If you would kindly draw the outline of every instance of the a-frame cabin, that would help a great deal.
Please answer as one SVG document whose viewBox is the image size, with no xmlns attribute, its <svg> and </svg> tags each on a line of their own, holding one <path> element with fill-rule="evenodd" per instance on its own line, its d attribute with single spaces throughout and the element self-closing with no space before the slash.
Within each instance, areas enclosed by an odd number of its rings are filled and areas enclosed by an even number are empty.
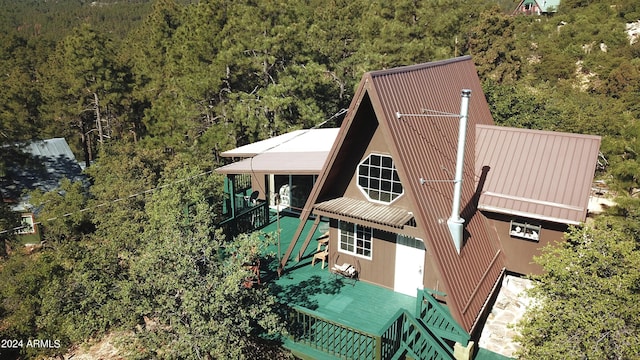
<svg viewBox="0 0 640 360">
<path fill-rule="evenodd" d="M 329 266 L 347 263 L 359 265 L 359 279 L 415 296 L 421 287 L 444 295 L 438 298 L 445 302 L 455 320 L 467 331 L 472 332 L 477 324 L 483 309 L 503 271 L 505 261 L 496 236 L 492 233 L 484 216 L 476 210 L 479 195 L 474 160 L 475 124 L 494 124 L 471 57 L 460 58 L 366 73 L 361 81 L 334 145 L 302 214 L 303 219 L 311 214 L 330 220 Z M 468 114 L 464 160 L 460 215 L 465 220 L 462 246 L 458 252 L 447 223 L 451 215 L 461 106 L 461 93 L 464 88 L 471 91 Z"/>
<path fill-rule="evenodd" d="M 472 59 L 467 56 L 447 60 L 365 73 L 342 123 L 325 158 L 323 166 L 314 168 L 312 189 L 286 235 L 279 215 L 275 234 L 288 245 L 283 255 L 278 244 L 278 296 L 291 307 L 291 341 L 285 345 L 301 357 L 382 359 L 393 358 L 466 359 L 473 355 L 472 341 L 478 341 L 484 321 L 506 272 L 526 273 L 540 271 L 530 262 L 541 246 L 560 240 L 568 225 L 585 222 L 590 189 L 601 139 L 595 136 L 495 127 Z M 250 175 L 258 188 L 269 189 L 269 174 L 286 174 L 293 179 L 302 172 L 288 163 L 293 157 L 298 164 L 310 154 L 268 150 L 266 161 L 258 155 L 251 158 L 249 168 L 241 168 L 242 163 L 217 169 L 221 173 Z M 339 275 L 362 281 L 356 286 L 345 286 Z M 324 269 L 313 264 L 321 259 L 337 277 L 330 277 Z"/>
</svg>

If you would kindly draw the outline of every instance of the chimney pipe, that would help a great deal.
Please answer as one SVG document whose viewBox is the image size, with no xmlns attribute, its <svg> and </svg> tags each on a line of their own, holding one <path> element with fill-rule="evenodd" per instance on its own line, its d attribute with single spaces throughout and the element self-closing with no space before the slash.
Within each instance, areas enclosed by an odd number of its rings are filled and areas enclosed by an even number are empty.
<svg viewBox="0 0 640 360">
<path fill-rule="evenodd" d="M 463 89 L 461 93 L 461 100 L 458 143 L 457 150 L 456 168 L 454 182 L 454 190 L 451 216 L 447 221 L 448 226 L 455 246 L 458 253 L 460 253 L 463 241 L 463 230 L 465 220 L 460 217 L 461 197 L 463 177 L 463 168 L 467 126 L 469 101 L 471 92 L 469 89 Z"/>
</svg>

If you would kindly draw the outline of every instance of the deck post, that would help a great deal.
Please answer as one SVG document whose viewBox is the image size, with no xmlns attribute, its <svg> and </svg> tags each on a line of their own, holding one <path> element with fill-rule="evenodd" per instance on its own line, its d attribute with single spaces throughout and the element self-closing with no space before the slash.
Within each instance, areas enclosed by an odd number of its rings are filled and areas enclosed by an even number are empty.
<svg viewBox="0 0 640 360">
<path fill-rule="evenodd" d="M 305 251 L 319 224 L 320 220 L 320 216 L 316 216 L 316 217 L 310 230 L 302 245 L 302 246 L 297 256 L 296 261 L 300 261 Z"/>
<path fill-rule="evenodd" d="M 381 360 L 382 358 L 382 337 L 380 336 L 375 336 L 375 354 L 374 352 L 375 358 L 373 359 L 377 360 Z"/>
</svg>

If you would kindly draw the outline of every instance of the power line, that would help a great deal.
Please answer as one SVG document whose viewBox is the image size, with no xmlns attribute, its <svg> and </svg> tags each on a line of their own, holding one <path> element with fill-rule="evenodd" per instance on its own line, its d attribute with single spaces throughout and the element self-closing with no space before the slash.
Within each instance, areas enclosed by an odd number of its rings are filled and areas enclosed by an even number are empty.
<svg viewBox="0 0 640 360">
<path fill-rule="evenodd" d="M 254 157 L 258 155 L 266 152 L 276 147 L 280 146 L 293 140 L 307 133 L 311 130 L 319 128 L 328 122 L 346 113 L 349 110 L 345 108 L 341 108 L 340 110 L 326 120 L 310 128 L 305 130 L 294 136 L 280 143 L 274 145 L 266 149 L 261 150 L 259 153 L 252 155 L 249 159 L 249 165 L 252 177 L 255 177 L 256 173 L 253 167 L 253 161 Z M 258 182 L 258 185 L 262 191 L 266 196 L 267 190 L 262 187 L 260 182 Z"/>
<path fill-rule="evenodd" d="M 68 217 L 73 215 L 106 206 L 112 203 L 116 203 L 125 200 L 137 197 L 141 195 L 145 195 L 164 188 L 188 181 L 198 177 L 210 174 L 214 172 L 214 170 L 209 170 L 198 174 L 181 179 L 180 179 L 167 184 L 160 185 L 156 187 L 135 193 L 128 195 L 128 196 L 119 198 L 109 201 L 97 205 L 61 215 L 61 216 L 52 217 L 38 222 L 34 222 L 33 225 L 40 225 L 46 222 L 54 221 L 60 218 Z M 29 226 L 21 226 L 10 229 L 0 230 L 0 235 L 10 232 L 15 232 L 21 229 L 27 228 Z"/>
<path fill-rule="evenodd" d="M 33 223 L 33 225 L 40 225 L 46 222 L 54 221 L 60 218 L 68 217 L 78 213 L 80 213 L 105 206 L 111 203 L 119 202 L 128 199 L 134 198 L 138 196 L 148 194 L 160 189 L 180 183 L 202 176 L 213 173 L 215 170 L 209 170 L 202 173 L 178 180 L 171 183 L 158 186 L 154 188 L 131 194 L 125 197 L 119 198 L 90 207 L 84 208 L 80 210 L 55 217 L 49 218 L 45 220 Z M 347 109 L 342 108 L 328 119 L 282 143 L 285 143 L 294 139 L 302 135 L 312 129 L 316 129 L 320 127 L 335 118 L 342 115 L 347 112 Z M 10 232 L 15 232 L 30 226 L 20 226 L 9 229 L 0 230 L 0 235 Z M 251 170 L 252 174 L 255 174 L 252 165 Z M 255 155 L 251 157 L 250 161 L 252 161 Z M 266 149 L 261 152 L 265 152 L 270 149 Z M 281 145 L 281 143 L 272 147 Z M 262 189 L 264 193 L 267 190 Z"/>
</svg>

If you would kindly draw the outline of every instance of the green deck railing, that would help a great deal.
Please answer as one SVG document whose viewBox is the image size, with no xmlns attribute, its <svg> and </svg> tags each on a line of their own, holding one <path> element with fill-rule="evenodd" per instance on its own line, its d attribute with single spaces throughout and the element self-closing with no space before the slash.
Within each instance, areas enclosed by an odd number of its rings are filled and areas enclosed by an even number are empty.
<svg viewBox="0 0 640 360">
<path fill-rule="evenodd" d="M 359 359 L 368 360 L 373 359 L 380 360 L 380 336 L 357 330 L 342 324 L 325 319 L 320 315 L 299 307 L 292 307 L 289 330 L 289 334 L 293 341 L 323 352 L 335 357 L 345 359 Z"/>
<path fill-rule="evenodd" d="M 418 359 L 439 359 L 448 360 L 453 358 L 453 345 L 459 341 L 463 346 L 467 346 L 470 337 L 453 319 L 447 310 L 429 293 L 422 292 L 417 299 L 417 317 L 403 309 L 399 310 L 380 334 L 367 333 L 336 322 L 325 319 L 322 315 L 300 307 L 291 307 L 291 314 L 289 332 L 291 339 L 295 342 L 338 358 L 347 359 L 399 359 L 406 356 Z"/>
<path fill-rule="evenodd" d="M 419 292 L 417 301 L 416 318 L 420 321 L 431 331 L 443 341 L 448 342 L 452 349 L 453 344 L 458 341 L 462 346 L 467 346 L 471 336 L 454 320 L 447 309 L 441 304 L 427 290 L 423 290 Z"/>
<path fill-rule="evenodd" d="M 381 359 L 400 359 L 407 355 L 416 359 L 421 359 L 448 360 L 453 359 L 453 355 L 452 351 L 439 341 L 437 337 L 433 334 L 410 314 L 405 310 L 400 310 L 397 315 L 394 321 L 392 321 L 386 331 L 381 335 Z"/>
<path fill-rule="evenodd" d="M 245 209 L 234 217 L 223 221 L 216 225 L 222 229 L 228 239 L 232 238 L 242 233 L 249 233 L 258 229 L 260 229 L 269 224 L 270 219 L 268 203 L 264 202 L 261 202 L 253 206 Z"/>
</svg>

